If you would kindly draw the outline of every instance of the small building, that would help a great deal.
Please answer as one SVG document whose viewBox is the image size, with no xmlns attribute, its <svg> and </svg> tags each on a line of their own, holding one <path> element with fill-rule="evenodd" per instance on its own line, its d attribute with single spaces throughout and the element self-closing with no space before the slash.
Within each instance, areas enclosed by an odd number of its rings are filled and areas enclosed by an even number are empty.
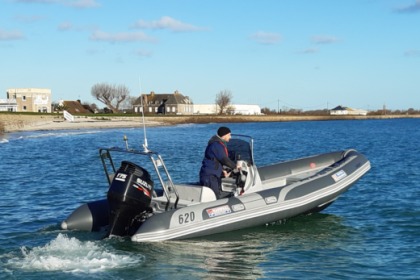
<svg viewBox="0 0 420 280">
<path fill-rule="evenodd" d="M 16 99 L 0 99 L 0 111 L 15 112 L 17 111 L 17 106 Z"/>
<path fill-rule="evenodd" d="M 7 90 L 7 100 L 15 100 L 16 104 L 16 112 L 30 112 L 51 113 L 51 90 L 42 88 L 12 88 Z"/>
<path fill-rule="evenodd" d="M 366 116 L 367 114 L 367 110 L 348 108 L 350 107 L 345 107 L 340 105 L 330 110 L 330 115 L 361 115 Z"/>
<path fill-rule="evenodd" d="M 150 94 L 143 94 L 134 102 L 133 109 L 136 114 L 142 112 L 142 107 L 141 109 L 142 102 L 145 109 L 144 113 L 159 114 L 170 114 L 187 115 L 192 114 L 193 110 L 193 103 L 189 97 L 182 94 L 177 91 L 171 94 L 170 93 L 158 94 L 152 91 Z"/>
<path fill-rule="evenodd" d="M 60 100 L 59 104 L 58 104 L 60 108 L 62 108 L 71 114 L 91 114 L 95 112 L 89 107 L 91 106 L 83 105 L 80 100 L 74 101 L 68 101 Z"/>
<path fill-rule="evenodd" d="M 234 104 L 230 106 L 233 114 L 238 115 L 261 115 L 261 109 L 259 105 L 255 105 L 239 104 Z"/>
<path fill-rule="evenodd" d="M 330 110 L 330 115 L 347 115 L 348 113 L 347 108 L 340 105 L 341 106 L 338 106 Z"/>
<path fill-rule="evenodd" d="M 234 104 L 227 106 L 226 111 L 228 114 L 237 115 L 261 115 L 261 109 L 259 105 L 253 105 L 237 104 Z M 218 114 L 219 112 L 219 106 L 216 104 L 194 104 L 193 107 L 193 113 L 196 114 Z"/>
<path fill-rule="evenodd" d="M 219 106 L 218 106 L 215 104 L 194 104 L 193 107 L 193 114 L 217 114 Z"/>
</svg>

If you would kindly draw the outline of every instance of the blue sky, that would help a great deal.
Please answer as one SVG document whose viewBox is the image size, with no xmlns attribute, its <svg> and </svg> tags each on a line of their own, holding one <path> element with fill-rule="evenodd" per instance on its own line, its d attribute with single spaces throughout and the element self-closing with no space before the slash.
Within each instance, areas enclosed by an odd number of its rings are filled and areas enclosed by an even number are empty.
<svg viewBox="0 0 420 280">
<path fill-rule="evenodd" d="M 231 91 L 235 104 L 255 104 L 273 109 L 295 109 L 310 110 L 330 108 L 340 105 L 369 110 L 381 109 L 384 105 L 389 109 L 420 109 L 420 0 L 219 0 L 207 1 L 175 0 L 133 1 L 87 0 L 0 0 L 0 98 L 5 98 L 7 88 L 39 87 L 52 89 L 53 101 L 78 99 L 103 105 L 91 97 L 90 91 L 94 84 L 103 82 L 128 86 L 131 96 L 138 96 L 140 92 L 170 93 L 177 90 L 191 98 L 194 103 L 214 103 L 217 93 L 223 90 Z"/>
</svg>

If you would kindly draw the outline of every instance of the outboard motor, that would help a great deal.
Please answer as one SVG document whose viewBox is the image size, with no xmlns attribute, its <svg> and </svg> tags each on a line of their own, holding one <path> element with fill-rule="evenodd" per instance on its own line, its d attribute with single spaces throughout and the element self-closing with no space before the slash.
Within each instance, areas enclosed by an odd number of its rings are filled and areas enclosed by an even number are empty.
<svg viewBox="0 0 420 280">
<path fill-rule="evenodd" d="M 151 212 L 150 204 L 153 191 L 153 182 L 149 173 L 141 167 L 133 163 L 126 161 L 122 161 L 121 165 L 114 177 L 107 194 L 110 212 L 109 228 L 108 235 L 125 236 L 134 234 L 134 232 L 141 224 L 147 214 Z"/>
</svg>

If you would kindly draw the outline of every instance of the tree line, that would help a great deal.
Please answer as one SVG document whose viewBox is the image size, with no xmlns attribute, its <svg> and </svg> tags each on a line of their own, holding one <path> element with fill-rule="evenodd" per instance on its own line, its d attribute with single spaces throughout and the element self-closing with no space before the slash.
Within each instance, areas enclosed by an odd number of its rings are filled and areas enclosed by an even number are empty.
<svg viewBox="0 0 420 280">
<path fill-rule="evenodd" d="M 131 97 L 129 90 L 126 86 L 122 85 L 113 85 L 105 83 L 99 83 L 92 86 L 91 91 L 91 95 L 96 99 L 105 105 L 107 109 L 113 113 L 117 113 L 121 112 L 121 108 L 131 108 L 134 104 L 137 99 L 136 97 Z M 219 92 L 216 96 L 215 102 L 219 109 L 219 114 L 228 113 L 232 99 L 232 93 L 228 90 L 224 90 Z"/>
<path fill-rule="evenodd" d="M 119 113 L 126 110 L 130 111 L 138 97 L 132 97 L 128 88 L 124 85 L 119 85 L 104 83 L 97 83 L 91 87 L 91 96 L 105 105 L 105 107 L 102 111 L 106 113 Z M 280 114 L 285 115 L 330 115 L 330 110 L 326 109 L 312 110 L 306 111 L 299 109 L 290 108 L 279 110 L 271 109 L 266 107 L 261 110 L 261 114 L 272 115 L 276 115 Z M 234 108 L 232 105 L 233 95 L 230 90 L 221 90 L 215 97 L 215 103 L 217 106 L 219 115 L 226 114 L 234 114 Z M 382 109 L 368 112 L 368 115 L 387 115 L 416 114 L 420 114 L 420 111 L 410 108 L 407 110 L 392 110 Z M 93 109 L 99 110 L 95 104 L 88 105 Z"/>
</svg>

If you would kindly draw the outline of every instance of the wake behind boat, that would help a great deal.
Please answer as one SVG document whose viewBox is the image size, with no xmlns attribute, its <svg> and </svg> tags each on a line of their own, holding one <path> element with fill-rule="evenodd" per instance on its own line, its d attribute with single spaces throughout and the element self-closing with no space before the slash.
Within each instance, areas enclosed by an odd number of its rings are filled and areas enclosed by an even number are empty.
<svg viewBox="0 0 420 280">
<path fill-rule="evenodd" d="M 141 242 L 192 238 L 241 229 L 270 223 L 300 215 L 322 211 L 337 199 L 341 194 L 347 190 L 370 169 L 370 162 L 365 156 L 352 149 L 327 153 L 294 160 L 257 167 L 254 161 L 253 140 L 250 136 L 232 134 L 232 138 L 228 144 L 229 158 L 241 165 L 240 171 L 231 177 L 222 179 L 223 198 L 218 199 L 210 188 L 194 183 L 174 183 L 160 154 L 146 149 L 142 151 L 127 148 L 101 148 L 99 152 L 109 186 L 106 198 L 81 205 L 61 224 L 62 229 L 71 230 L 97 231 L 106 227 L 108 236 L 130 236 L 132 241 Z M 116 168 L 116 162 L 122 163 Z"/>
</svg>

